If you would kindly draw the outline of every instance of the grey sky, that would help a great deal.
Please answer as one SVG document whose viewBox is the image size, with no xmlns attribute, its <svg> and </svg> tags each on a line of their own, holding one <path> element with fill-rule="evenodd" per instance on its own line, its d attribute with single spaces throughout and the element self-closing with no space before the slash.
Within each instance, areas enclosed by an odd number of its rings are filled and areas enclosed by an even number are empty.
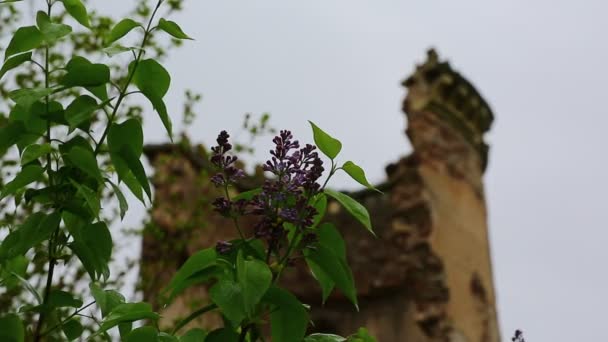
<svg viewBox="0 0 608 342">
<path fill-rule="evenodd" d="M 323 0 L 295 1 L 276 0 L 222 1 L 187 1 L 187 11 L 175 18 L 197 40 L 174 52 L 167 64 L 174 78 L 169 105 L 178 114 L 183 88 L 192 88 L 205 94 L 198 119 L 189 132 L 194 140 L 211 142 L 220 129 L 236 130 L 245 112 L 270 112 L 275 127 L 292 129 L 300 140 L 311 140 L 307 120 L 311 120 L 344 141 L 344 158 L 359 161 L 374 182 L 384 179 L 384 165 L 411 150 L 403 134 L 405 122 L 399 107 L 405 92 L 398 83 L 423 59 L 426 48 L 433 46 L 480 89 L 494 109 L 497 119 L 488 139 L 491 145 L 490 164 L 486 179 L 499 314 L 503 336 L 506 341 L 516 327 L 524 330 L 528 341 L 608 341 L 604 311 L 608 301 L 608 278 L 606 241 L 608 157 L 604 152 L 608 119 L 605 107 L 608 51 L 605 35 L 608 30 L 606 1 L 572 1 L 546 0 L 472 1 Z M 148 119 L 146 127 L 150 141 L 165 141 L 162 127 L 156 118 Z M 98 1 L 101 9 L 120 13 L 122 0 Z M 336 185 L 349 188 L 354 185 L 343 178 Z M 267 151 L 269 145 L 260 145 L 259 152 Z"/>
</svg>

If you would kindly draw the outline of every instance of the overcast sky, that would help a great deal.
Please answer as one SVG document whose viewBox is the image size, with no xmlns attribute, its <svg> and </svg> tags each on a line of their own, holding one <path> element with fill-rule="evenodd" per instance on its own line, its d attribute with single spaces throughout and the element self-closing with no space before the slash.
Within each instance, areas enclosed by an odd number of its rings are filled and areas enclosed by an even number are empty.
<svg viewBox="0 0 608 342">
<path fill-rule="evenodd" d="M 311 140 L 307 120 L 312 120 L 344 142 L 343 157 L 359 162 L 375 182 L 384 179 L 384 165 L 411 151 L 403 133 L 405 122 L 400 106 L 405 93 L 399 83 L 424 58 L 426 49 L 433 46 L 478 88 L 491 105 L 497 118 L 488 139 L 491 145 L 489 170 L 485 176 L 500 324 L 505 342 L 516 328 L 524 330 L 528 342 L 565 341 L 608 341 L 605 309 L 608 304 L 607 231 L 608 157 L 604 152 L 608 114 L 606 108 L 608 6 L 605 1 L 514 0 L 504 1 L 305 0 L 190 1 L 186 3 L 187 11 L 174 18 L 197 40 L 174 52 L 166 65 L 174 77 L 168 104 L 175 114 L 180 113 L 183 90 L 188 87 L 204 93 L 199 118 L 189 130 L 193 140 L 210 143 L 220 129 L 237 130 L 245 113 L 271 112 L 273 126 L 292 129 L 300 140 Z M 147 119 L 146 136 L 157 142 L 165 140 L 162 127 L 156 118 Z M 99 0 L 100 9 L 119 13 L 125 0 Z M 335 186 L 350 188 L 353 184 L 341 178 Z M 258 151 L 263 153 L 269 148 L 266 142 Z"/>
</svg>

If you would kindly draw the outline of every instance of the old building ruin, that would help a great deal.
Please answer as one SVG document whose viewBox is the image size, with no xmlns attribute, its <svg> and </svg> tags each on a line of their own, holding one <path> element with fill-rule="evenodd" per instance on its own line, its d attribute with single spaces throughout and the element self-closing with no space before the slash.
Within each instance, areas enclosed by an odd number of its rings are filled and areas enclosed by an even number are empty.
<svg viewBox="0 0 608 342">
<path fill-rule="evenodd" d="M 471 84 L 438 57 L 434 51 L 429 51 L 427 60 L 403 83 L 408 91 L 402 107 L 408 119 L 406 132 L 414 152 L 386 166 L 387 180 L 378 186 L 384 193 L 362 190 L 351 194 L 368 208 L 377 234 L 376 239 L 361 229 L 351 229 L 356 223 L 334 203 L 329 203 L 328 220 L 337 223 L 347 243 L 349 262 L 355 276 L 360 302 L 360 312 L 356 312 L 346 299 L 336 292 L 322 307 L 320 288 L 304 267 L 296 267 L 285 273 L 283 285 L 293 290 L 302 301 L 313 305 L 311 315 L 316 330 L 348 335 L 364 325 L 381 342 L 436 341 L 499 342 L 487 222 L 487 215 L 482 178 L 488 159 L 488 148 L 483 138 L 494 120 L 489 106 Z M 235 234 L 229 223 L 211 210 L 210 202 L 219 195 L 208 179 L 211 171 L 204 150 L 184 145 L 156 145 L 147 147 L 146 153 L 155 169 L 154 183 L 156 194 L 149 227 L 145 230 L 141 263 L 142 284 L 145 300 L 159 306 L 158 293 L 188 256 L 201 248 L 213 246 L 216 240 L 233 238 Z M 164 311 L 165 322 L 182 317 L 205 303 L 207 289 L 200 287 L 189 290 Z M 258 171 L 241 183 L 239 192 L 257 187 L 264 178 Z M 220 324 L 219 316 L 210 315 L 195 323 L 210 327 Z"/>
</svg>

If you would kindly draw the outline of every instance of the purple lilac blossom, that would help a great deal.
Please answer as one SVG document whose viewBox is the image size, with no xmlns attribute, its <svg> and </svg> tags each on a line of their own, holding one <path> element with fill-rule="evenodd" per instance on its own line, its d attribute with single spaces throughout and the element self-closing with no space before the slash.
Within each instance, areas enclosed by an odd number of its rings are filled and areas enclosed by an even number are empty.
<svg viewBox="0 0 608 342">
<path fill-rule="evenodd" d="M 290 223 L 303 233 L 307 241 L 315 241 L 308 230 L 313 224 L 313 218 L 317 214 L 317 210 L 309 204 L 309 199 L 320 191 L 319 179 L 324 171 L 323 163 L 318 154 L 315 146 L 307 144 L 302 148 L 297 140 L 293 140 L 293 136 L 290 131 L 282 130 L 273 140 L 275 147 L 270 151 L 271 157 L 263 166 L 263 170 L 272 174 L 272 178 L 265 180 L 260 193 L 248 201 L 242 200 L 232 202 L 225 198 L 218 198 L 212 203 L 216 211 L 226 217 L 250 214 L 261 217 L 254 227 L 255 237 L 266 240 L 270 249 L 277 250 L 281 248 L 281 243 L 287 234 L 283 226 L 285 222 Z M 232 149 L 232 145 L 228 142 L 229 134 L 222 130 L 217 139 L 218 145 L 212 148 L 211 162 L 221 171 L 210 179 L 217 186 L 226 186 L 234 183 L 239 178 L 244 176 L 244 172 L 234 166 L 237 158 L 226 153 Z M 249 211 L 244 210 L 249 207 Z"/>
</svg>

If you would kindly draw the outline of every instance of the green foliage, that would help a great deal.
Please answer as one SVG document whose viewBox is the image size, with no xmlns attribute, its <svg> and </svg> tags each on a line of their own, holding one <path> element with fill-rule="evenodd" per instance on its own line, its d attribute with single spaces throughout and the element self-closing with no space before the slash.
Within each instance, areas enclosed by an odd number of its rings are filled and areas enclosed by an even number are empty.
<svg viewBox="0 0 608 342">
<path fill-rule="evenodd" d="M 78 320 L 74 319 L 70 319 L 70 320 L 66 322 L 62 325 L 62 329 L 68 340 L 71 341 L 78 339 L 82 334 L 84 332 L 84 328 L 80 322 Z"/>
<path fill-rule="evenodd" d="M 276 287 L 272 287 L 267 292 L 264 298 L 265 302 L 271 304 L 271 330 L 272 340 L 279 342 L 300 341 L 304 336 L 308 327 L 309 316 L 306 309 L 293 294 L 283 289 Z"/>
<path fill-rule="evenodd" d="M 102 322 L 100 328 L 95 335 L 101 334 L 111 328 L 123 323 L 129 323 L 142 320 L 157 320 L 160 316 L 153 311 L 151 305 L 147 303 L 124 303 L 118 305 L 112 309 Z"/>
<path fill-rule="evenodd" d="M 176 296 L 183 289 L 185 284 L 191 285 L 189 281 L 199 276 L 204 272 L 212 268 L 211 272 L 217 264 L 217 257 L 215 249 L 205 249 L 195 253 L 185 262 L 174 276 L 164 291 L 166 292 L 171 291 L 170 295 L 170 299 Z"/>
<path fill-rule="evenodd" d="M 315 143 L 319 150 L 332 160 L 335 159 L 341 150 L 342 146 L 341 142 L 328 134 L 312 122 L 310 120 L 309 122 L 313 130 L 313 135 Z"/>
<path fill-rule="evenodd" d="M 325 189 L 325 193 L 338 201 L 347 211 L 369 231 L 374 234 L 372 229 L 371 220 L 368 212 L 366 208 L 348 195 L 329 189 Z"/>
<path fill-rule="evenodd" d="M 98 63 L 92 63 L 84 57 L 74 56 L 65 67 L 67 73 L 63 77 L 60 82 L 61 85 L 68 87 L 93 87 L 103 85 L 110 81 L 110 70 L 108 66 Z"/>
<path fill-rule="evenodd" d="M 52 22 L 50 17 L 46 13 L 42 11 L 38 11 L 36 18 L 36 22 L 39 29 L 42 34 L 44 42 L 48 44 L 51 44 L 64 37 L 68 35 L 72 32 L 72 28 L 68 25 L 62 24 L 57 24 Z"/>
<path fill-rule="evenodd" d="M 41 144 L 33 144 L 26 147 L 22 154 L 21 159 L 21 165 L 23 166 L 36 161 L 40 158 L 45 156 L 52 152 L 52 148 L 50 144 L 46 143 Z"/>
<path fill-rule="evenodd" d="M 131 64 L 130 69 L 134 70 L 133 83 L 137 86 L 144 96 L 148 98 L 154 108 L 158 113 L 171 139 L 172 139 L 172 124 L 165 105 L 163 99 L 169 88 L 171 79 L 169 73 L 156 61 L 152 59 L 142 60 L 138 65 L 135 61 Z"/>
<path fill-rule="evenodd" d="M 206 336 L 207 338 L 207 333 L 203 330 L 199 328 L 195 328 L 190 330 L 179 338 L 179 342 L 196 342 L 205 341 Z"/>
<path fill-rule="evenodd" d="M 29 51 L 40 47 L 44 40 L 44 36 L 39 30 L 36 26 L 29 26 L 25 27 L 22 27 L 17 30 L 13 36 L 5 52 L 5 62 L 10 57 L 20 53 Z"/>
<path fill-rule="evenodd" d="M 90 23 L 89 17 L 86 9 L 83 3 L 79 0 L 61 0 L 65 7 L 65 10 L 78 22 L 82 25 L 88 28 L 91 28 Z"/>
<path fill-rule="evenodd" d="M 267 264 L 259 260 L 254 259 L 246 260 L 240 250 L 237 259 L 237 275 L 236 277 L 238 284 L 242 290 L 244 309 L 248 316 L 248 317 L 252 317 L 256 306 L 269 288 L 272 280 L 272 274 Z"/>
<path fill-rule="evenodd" d="M 9 71 L 25 63 L 26 62 L 31 61 L 32 54 L 31 52 L 27 52 L 27 53 L 20 54 L 12 57 L 7 60 L 6 61 L 0 69 L 0 81 L 4 75 Z"/>
<path fill-rule="evenodd" d="M 102 277 L 106 279 L 111 275 L 108 265 L 110 260 L 113 245 L 111 235 L 107 227 L 104 222 L 90 223 L 86 223 L 78 218 L 71 218 L 66 224 L 68 230 L 73 237 L 73 241 L 68 245 L 75 255 L 79 258 L 92 280 L 97 280 Z"/>
<path fill-rule="evenodd" d="M 355 287 L 352 273 L 346 261 L 337 255 L 335 251 L 323 245 L 319 245 L 316 249 L 308 251 L 306 254 L 306 259 L 311 261 L 323 271 L 324 276 L 328 277 L 356 307 L 358 307 Z M 326 283 L 324 286 L 328 286 Z"/>
<path fill-rule="evenodd" d="M 346 172 L 349 176 L 360 184 L 370 189 L 380 192 L 380 191 L 374 188 L 369 182 L 366 177 L 363 169 L 351 161 L 346 161 L 341 168 Z"/>
<path fill-rule="evenodd" d="M 23 324 L 18 316 L 14 314 L 0 317 L 0 340 L 8 342 L 23 342 L 25 339 L 24 327 Z"/>
<path fill-rule="evenodd" d="M 139 27 L 144 28 L 141 24 L 129 18 L 125 18 L 116 24 L 112 29 L 110 33 L 106 39 L 106 44 L 108 45 L 120 39 L 126 35 L 135 28 Z"/>
<path fill-rule="evenodd" d="M 180 26 L 176 23 L 172 21 L 166 20 L 163 18 L 161 18 L 158 25 L 158 28 L 164 31 L 174 37 L 174 38 L 181 39 L 193 40 L 193 39 L 183 32 L 183 31 Z"/>
<path fill-rule="evenodd" d="M 340 341 L 330 335 L 305 335 L 309 325 L 308 307 L 288 291 L 278 286 L 282 271 L 298 258 L 305 259 L 323 289 L 324 302 L 336 286 L 357 306 L 357 300 L 353 276 L 347 262 L 345 244 L 336 227 L 323 221 L 329 196 L 337 200 L 371 232 L 371 224 L 366 209 L 349 196 L 324 188 L 337 169 L 342 169 L 358 182 L 372 189 L 362 169 L 350 161 L 338 168 L 334 161 L 342 147 L 340 142 L 311 122 L 314 140 L 320 151 L 331 159 L 332 166 L 323 187 L 316 183 L 322 172 L 320 159 L 311 150 L 300 150 L 309 158 L 294 171 L 315 179 L 286 185 L 284 170 L 275 165 L 277 192 L 263 216 L 270 234 L 246 238 L 240 228 L 239 219 L 246 211 L 238 205 L 261 206 L 269 188 L 253 189 L 230 200 L 229 188 L 240 173 L 224 164 L 221 173 L 227 206 L 217 209 L 232 220 L 241 238 L 237 240 L 220 242 L 216 248 L 204 249 L 193 254 L 176 273 L 163 292 L 168 303 L 190 287 L 203 283 L 210 286 L 208 303 L 177 323 L 171 333 L 160 331 L 156 323 L 160 316 L 148 302 L 131 303 L 109 285 L 114 240 L 101 204 L 109 193 L 116 197 L 120 218 L 124 217 L 129 207 L 121 186 L 125 185 L 141 201 L 145 203 L 144 192 L 152 202 L 150 183 L 141 161 L 144 139 L 139 108 L 127 104 L 129 95 L 140 93 L 149 101 L 172 139 L 172 123 L 164 99 L 170 89 L 171 77 L 158 58 L 161 53 L 153 33 L 162 31 L 170 41 L 192 40 L 177 23 L 156 16 L 161 5 L 180 6 L 177 0 L 158 0 L 152 9 L 141 1 L 138 13 L 146 16 L 146 25 L 141 17 L 124 19 L 115 24 L 112 20 L 98 16 L 81 0 L 46 1 L 46 6 L 36 13 L 36 25 L 16 28 L 6 48 L 0 78 L 16 72 L 13 81 L 0 83 L 0 94 L 13 101 L 4 103 L 9 116 L 0 115 L 0 157 L 18 153 L 14 174 L 7 182 L 0 174 L 0 201 L 11 199 L 24 219 L 7 223 L 8 234 L 0 243 L 0 288 L 25 293 L 19 316 L 11 312 L 0 317 L 0 341 L 82 340 L 109 340 L 119 334 L 122 341 L 259 341 L 268 317 L 273 341 Z M 225 322 L 223 327 L 210 332 L 194 328 L 180 335 L 179 330 L 201 315 L 218 310 Z M 76 277 L 88 279 L 90 293 L 74 292 L 74 284 L 58 281 L 55 267 L 61 264 L 71 267 L 77 263 Z M 99 53 L 103 50 L 108 55 L 132 51 L 132 58 L 127 67 L 108 60 Z M 125 47 L 117 44 L 124 36 L 140 34 L 139 47 Z M 253 135 L 268 130 L 266 114 L 256 126 L 246 127 Z M 95 325 L 80 319 L 81 312 L 93 305 L 98 309 L 90 316 Z M 68 16 L 88 29 L 80 32 L 64 22 Z M 365 331 L 360 331 L 347 341 L 370 341 Z M 231 144 L 213 150 L 224 158 Z M 190 96 L 192 101 L 200 101 L 200 96 Z M 31 274 L 30 267 L 43 274 Z M 282 132 L 283 141 L 291 137 Z M 43 280 L 40 287 L 33 279 Z M 5 89 L 7 83 L 16 89 Z"/>
</svg>

